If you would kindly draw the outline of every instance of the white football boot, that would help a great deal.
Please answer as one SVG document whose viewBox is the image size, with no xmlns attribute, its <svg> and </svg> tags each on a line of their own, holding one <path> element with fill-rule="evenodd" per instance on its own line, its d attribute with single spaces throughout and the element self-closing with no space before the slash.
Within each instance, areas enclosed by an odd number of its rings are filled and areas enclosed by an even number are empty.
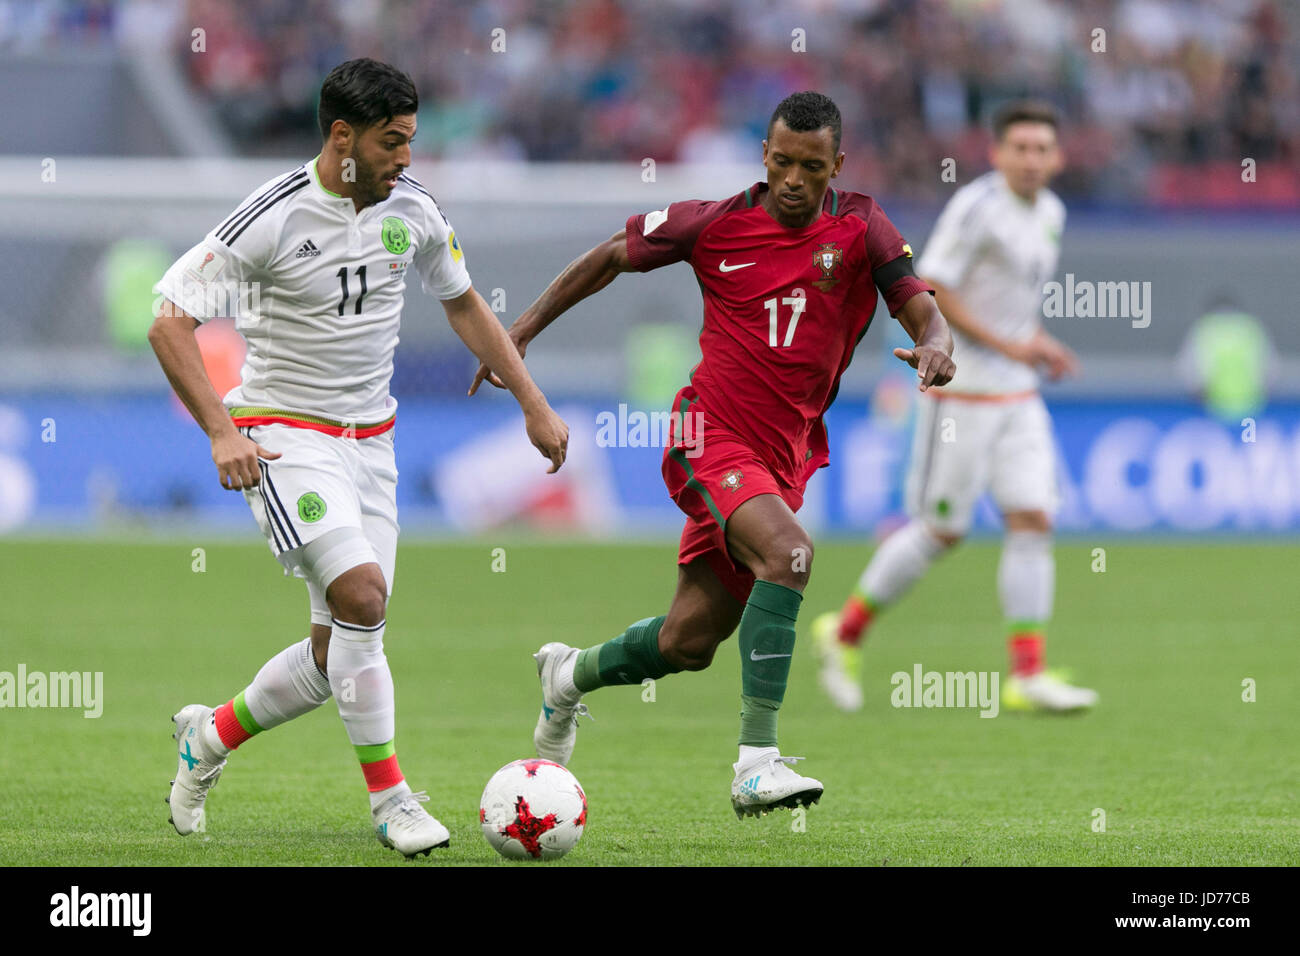
<svg viewBox="0 0 1300 956">
<path fill-rule="evenodd" d="M 1071 685 L 1059 675 L 1045 671 L 1029 677 L 1008 676 L 1002 686 L 1002 705 L 1005 710 L 1026 711 L 1036 710 L 1054 712 L 1066 712 L 1086 709 L 1095 706 L 1100 696 L 1095 690 Z"/>
<path fill-rule="evenodd" d="M 432 849 L 450 846 L 449 830 L 420 805 L 429 800 L 427 792 L 397 793 L 372 811 L 375 832 L 380 842 L 386 847 L 397 850 L 409 859 L 419 855 L 428 856 Z"/>
<path fill-rule="evenodd" d="M 581 693 L 574 697 L 561 694 L 558 688 L 557 673 L 562 665 L 572 667 L 571 659 L 579 653 L 578 649 L 558 642 L 544 644 L 534 656 L 543 693 L 543 703 L 533 736 L 535 749 L 538 756 L 566 767 L 574 750 L 579 716 L 591 716 L 585 705 L 580 702 Z"/>
<path fill-rule="evenodd" d="M 849 712 L 860 710 L 863 704 L 863 695 L 860 679 L 861 648 L 844 644 L 839 639 L 839 613 L 827 611 L 813 620 L 812 627 L 813 644 L 820 664 L 819 677 L 821 685 L 837 708 Z"/>
<path fill-rule="evenodd" d="M 179 760 L 169 797 L 165 800 L 171 812 L 169 820 L 180 835 L 206 830 L 205 802 L 208 792 L 217 782 L 226 763 L 225 759 L 215 762 L 209 759 L 202 742 L 202 733 L 205 722 L 211 717 L 214 709 L 198 704 L 190 704 L 171 717 L 177 728 L 172 736 L 178 742 Z"/>
<path fill-rule="evenodd" d="M 802 776 L 792 770 L 789 765 L 805 758 L 781 756 L 777 748 L 769 748 L 743 766 L 739 763 L 734 764 L 735 775 L 731 789 L 732 804 L 738 818 L 749 816 L 761 816 L 775 809 L 805 807 L 819 802 L 824 790 L 822 783 L 816 779 Z"/>
</svg>

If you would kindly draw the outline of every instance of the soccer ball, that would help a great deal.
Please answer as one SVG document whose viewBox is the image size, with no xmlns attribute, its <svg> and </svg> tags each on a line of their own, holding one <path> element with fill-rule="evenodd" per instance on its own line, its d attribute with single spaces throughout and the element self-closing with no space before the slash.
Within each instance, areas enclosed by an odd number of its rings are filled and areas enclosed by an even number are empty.
<svg viewBox="0 0 1300 956">
<path fill-rule="evenodd" d="M 587 822 L 587 799 L 578 781 L 565 767 L 548 760 L 535 758 L 515 761 L 498 770 L 487 783 L 480 802 L 480 823 L 486 839 L 502 856 L 511 859 L 558 859 L 572 849 L 582 837 Z"/>
</svg>

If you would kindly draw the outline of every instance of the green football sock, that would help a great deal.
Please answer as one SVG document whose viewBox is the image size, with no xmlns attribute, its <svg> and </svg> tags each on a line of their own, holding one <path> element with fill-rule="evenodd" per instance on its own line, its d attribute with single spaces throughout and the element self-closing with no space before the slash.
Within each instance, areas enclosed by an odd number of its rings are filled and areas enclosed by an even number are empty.
<svg viewBox="0 0 1300 956">
<path fill-rule="evenodd" d="M 796 637 L 794 625 L 802 599 L 800 592 L 769 581 L 756 580 L 742 616 L 739 629 L 739 644 L 742 662 L 742 700 L 740 744 L 758 747 L 777 747 L 777 717 L 785 692 Z"/>
<path fill-rule="evenodd" d="M 658 679 L 673 671 L 660 653 L 658 645 L 659 632 L 666 618 L 660 616 L 641 620 L 628 627 L 623 634 L 602 644 L 580 651 L 576 660 L 573 678 L 576 688 L 584 693 L 603 686 L 634 684 L 640 684 L 647 678 Z"/>
</svg>

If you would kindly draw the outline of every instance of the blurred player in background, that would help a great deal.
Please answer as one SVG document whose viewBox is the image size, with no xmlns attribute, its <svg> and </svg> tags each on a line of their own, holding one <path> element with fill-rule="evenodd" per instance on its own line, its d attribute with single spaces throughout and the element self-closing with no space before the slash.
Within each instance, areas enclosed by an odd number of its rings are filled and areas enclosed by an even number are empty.
<svg viewBox="0 0 1300 956">
<path fill-rule="evenodd" d="M 1041 327 L 1041 290 L 1056 271 L 1066 209 L 1047 184 L 1062 166 L 1056 113 L 1050 105 L 1033 101 L 1007 103 L 993 118 L 992 170 L 957 191 L 941 213 L 917 267 L 921 277 L 935 288 L 938 305 L 954 331 L 954 359 L 962 370 L 955 389 L 930 390 L 921 398 L 906 489 L 910 522 L 889 536 L 876 551 L 841 612 L 819 615 L 812 628 L 824 687 L 837 706 L 852 711 L 862 707 L 860 644 L 876 614 L 907 592 L 937 558 L 960 542 L 970 527 L 976 503 L 988 490 L 1001 513 L 1006 533 L 996 581 L 1008 632 L 1010 675 L 1002 684 L 1004 706 L 1010 709 L 1075 710 L 1096 704 L 1096 692 L 1072 686 L 1044 669 L 1045 630 L 1052 613 L 1055 585 L 1052 531 L 1057 502 L 1054 443 L 1049 415 L 1038 391 L 1040 368 L 1053 380 L 1078 371 L 1076 355 Z"/>
<path fill-rule="evenodd" d="M 358 58 L 334 68 L 322 85 L 318 119 L 324 142 L 317 158 L 265 184 L 169 269 L 156 288 L 164 301 L 148 337 L 172 386 L 208 435 L 222 487 L 242 492 L 284 571 L 305 578 L 310 598 L 311 634 L 268 661 L 244 690 L 217 709 L 191 703 L 173 716 L 181 757 L 168 801 L 174 826 L 183 835 L 205 827 L 205 799 L 232 751 L 252 736 L 307 713 L 333 695 L 367 783 L 374 829 L 381 842 L 409 857 L 449 843 L 448 830 L 421 807 L 427 795 L 412 793 L 399 768 L 394 747 L 394 687 L 383 644 L 398 532 L 393 434 L 397 404 L 389 392 L 408 267 L 443 304 L 449 323 L 476 356 L 495 365 L 522 407 L 528 436 L 557 470 L 565 458 L 567 429 L 538 390 L 500 324 L 472 286 L 456 236 L 430 193 L 405 173 L 416 128 L 417 90 L 409 77 L 384 63 Z M 194 334 L 197 324 L 227 311 L 241 284 L 260 283 L 256 312 L 241 303 L 236 325 L 249 346 L 241 384 L 221 400 L 206 377 Z"/>
<path fill-rule="evenodd" d="M 1178 358 L 1179 370 L 1184 381 L 1204 405 L 1207 412 L 1231 427 L 1244 427 L 1243 418 L 1258 415 L 1267 405 L 1270 380 L 1273 370 L 1273 346 L 1264 323 L 1241 308 L 1232 294 L 1224 289 L 1213 294 L 1206 312 L 1192 323 Z"/>
<path fill-rule="evenodd" d="M 662 469 L 670 494 L 688 516 L 679 549 L 677 590 L 667 615 L 641 619 L 611 641 L 583 650 L 555 641 L 535 654 L 544 697 L 533 740 L 539 755 L 565 764 L 572 755 L 583 694 L 608 685 L 635 685 L 670 673 L 708 668 L 718 645 L 739 627 L 742 679 L 740 747 L 731 790 L 732 806 L 740 817 L 817 802 L 823 784 L 793 771 L 777 744 L 777 715 L 784 696 L 795 640 L 795 621 L 811 569 L 812 542 L 796 517 L 808 478 L 829 461 L 823 414 L 834 400 L 838 383 L 874 313 L 878 290 L 915 345 L 893 353 L 917 370 L 921 389 L 952 379 L 951 336 L 927 285 L 913 274 L 910 248 L 871 197 L 829 187 L 842 165 L 840 112 L 826 96 L 807 91 L 787 97 L 772 114 L 762 152 L 768 178 L 725 200 L 673 202 L 665 209 L 630 217 L 622 230 L 569 265 L 510 328 L 522 356 L 529 342 L 561 314 L 626 271 L 647 271 L 681 261 L 690 262 L 704 295 L 701 360 L 674 402 L 673 440 L 665 450 Z M 487 362 L 475 378 L 471 392 L 490 374 Z"/>
</svg>

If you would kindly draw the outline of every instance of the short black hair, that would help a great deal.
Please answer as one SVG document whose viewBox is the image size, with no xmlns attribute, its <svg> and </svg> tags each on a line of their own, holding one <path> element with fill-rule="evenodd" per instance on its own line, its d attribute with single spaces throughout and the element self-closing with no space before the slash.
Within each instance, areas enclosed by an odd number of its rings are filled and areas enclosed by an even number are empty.
<svg viewBox="0 0 1300 956">
<path fill-rule="evenodd" d="M 1043 123 L 1051 126 L 1054 130 L 1059 131 L 1059 116 L 1055 107 L 1046 101 L 1034 99 L 1018 99 L 1003 104 L 994 114 L 992 124 L 995 137 L 998 141 L 1002 140 L 1007 130 L 1011 125 L 1022 122 Z"/>
<path fill-rule="evenodd" d="M 368 58 L 359 58 L 344 62 L 330 71 L 321 88 L 318 112 L 318 122 L 323 139 L 328 139 L 333 121 L 341 119 L 361 132 L 376 124 L 386 124 L 396 115 L 415 114 L 418 110 L 418 95 L 413 81 L 409 75 L 388 64 Z"/>
<path fill-rule="evenodd" d="M 768 124 L 767 137 L 770 141 L 774 124 L 778 118 L 782 119 L 788 128 L 797 132 L 815 131 L 828 126 L 832 130 L 835 154 L 839 152 L 842 132 L 841 114 L 833 101 L 825 95 L 812 91 L 804 91 L 789 95 L 777 106 Z"/>
</svg>

